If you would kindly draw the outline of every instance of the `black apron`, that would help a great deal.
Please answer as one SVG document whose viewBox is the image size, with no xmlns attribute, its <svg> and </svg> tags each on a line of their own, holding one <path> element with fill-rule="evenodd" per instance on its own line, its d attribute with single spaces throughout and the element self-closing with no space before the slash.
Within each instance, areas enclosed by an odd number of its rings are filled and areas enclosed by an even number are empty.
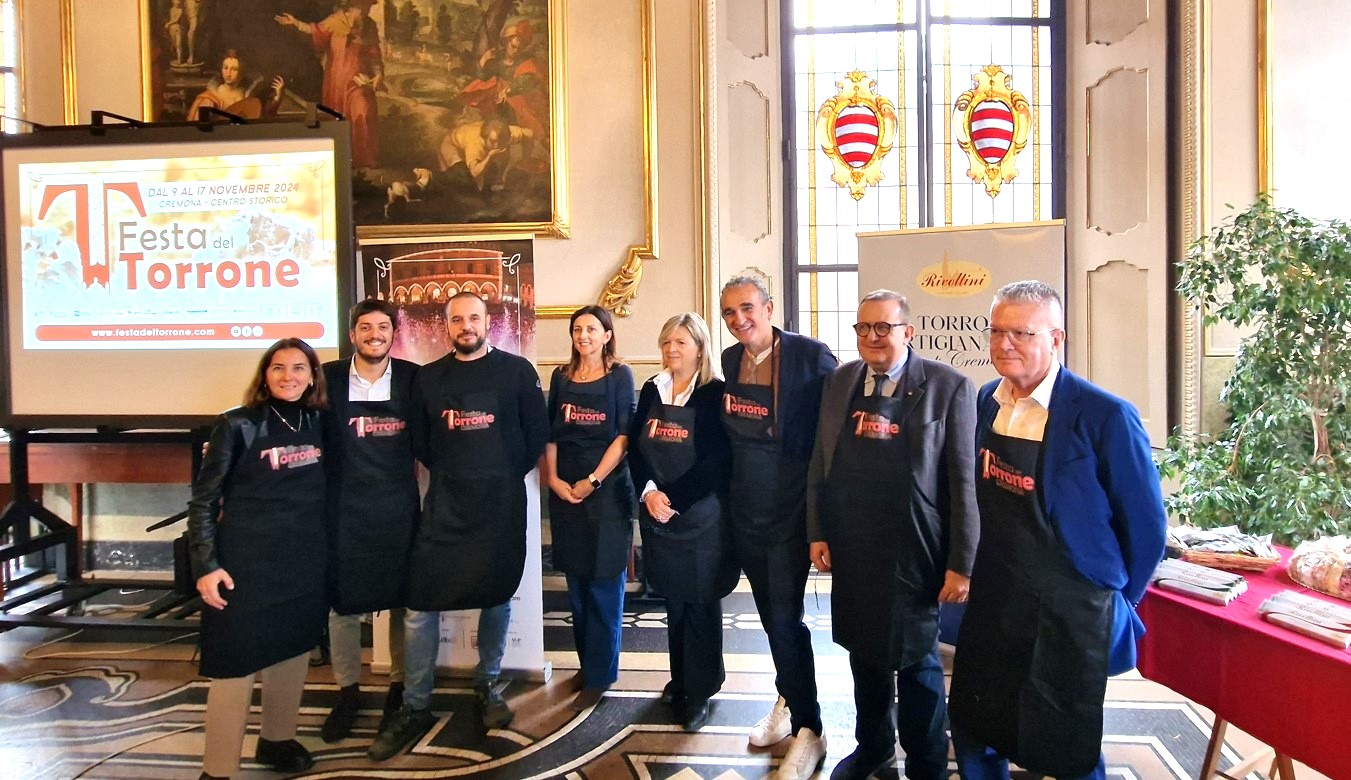
<svg viewBox="0 0 1351 780">
<path fill-rule="evenodd" d="M 492 607 L 508 602 L 518 587 L 523 573 L 526 551 L 526 496 L 523 478 L 514 472 L 503 437 L 498 396 L 495 392 L 470 392 L 444 397 L 439 405 L 442 414 L 431 422 L 430 448 L 442 454 L 442 460 L 432 472 L 411 560 L 407 606 L 418 611 L 441 611 Z"/>
<path fill-rule="evenodd" d="M 241 677 L 311 650 L 321 641 L 328 610 L 324 589 L 326 546 L 324 527 L 324 477 L 321 430 L 302 426 L 299 432 L 283 431 L 255 438 L 234 467 L 225 492 L 217 537 L 217 559 L 234 581 L 234 590 L 219 589 L 228 605 L 222 610 L 202 608 L 200 674 L 215 678 Z"/>
<path fill-rule="evenodd" d="M 858 396 L 852 404 L 840 433 L 826 484 L 822 535 L 829 546 L 832 568 L 832 609 L 833 639 L 877 667 L 902 668 L 915 664 L 933 649 L 937 634 L 937 599 L 947 562 L 942 552 L 942 529 L 925 520 L 923 509 L 913 506 L 909 444 L 903 423 L 905 398 Z"/>
<path fill-rule="evenodd" d="M 419 510 L 411 437 L 404 414 L 395 400 L 383 401 L 347 402 L 344 419 L 336 420 L 342 439 L 341 483 L 332 490 L 337 502 L 331 521 L 332 554 L 329 575 L 331 604 L 338 614 L 358 614 L 403 606 L 406 570 Z"/>
<path fill-rule="evenodd" d="M 949 706 L 953 725 L 1026 769 L 1059 777 L 1082 776 L 1094 770 L 1100 755 L 1112 616 L 1112 593 L 1089 582 L 1074 568 L 1043 511 L 1035 479 L 1042 443 L 988 432 L 978 456 L 977 491 L 982 527 L 968 603 L 960 629 Z"/>
<path fill-rule="evenodd" d="M 805 499 L 807 463 L 796 461 L 782 452 L 776 431 L 775 385 L 744 384 L 728 381 L 724 392 L 722 418 L 733 452 L 732 490 L 729 515 L 738 550 L 749 550 L 772 554 L 774 550 L 805 549 Z M 776 382 L 778 367 L 776 359 L 771 369 Z M 795 561 L 787 565 L 805 565 L 805 561 Z M 771 570 L 779 570 L 771 560 Z"/>
<path fill-rule="evenodd" d="M 548 491 L 553 567 L 566 574 L 587 578 L 612 578 L 626 569 L 632 541 L 632 484 L 626 463 L 622 461 L 581 504 L 571 504 Z M 608 373 L 602 380 L 588 383 L 575 383 L 560 376 L 559 403 L 552 429 L 552 439 L 556 445 L 556 470 L 559 478 L 571 485 L 586 478 L 598 466 L 606 451 L 619 433 L 607 392 L 611 377 Z"/>
<path fill-rule="evenodd" d="M 719 600 L 735 587 L 739 573 L 732 554 L 720 496 L 715 492 L 702 498 L 664 524 L 656 522 L 641 502 L 639 514 L 646 574 L 650 583 L 669 600 L 691 603 L 710 603 Z M 697 456 L 693 438 L 696 422 L 696 409 L 665 404 L 654 404 L 637 443 L 659 483 L 668 484 L 680 478 L 695 465 Z"/>
</svg>

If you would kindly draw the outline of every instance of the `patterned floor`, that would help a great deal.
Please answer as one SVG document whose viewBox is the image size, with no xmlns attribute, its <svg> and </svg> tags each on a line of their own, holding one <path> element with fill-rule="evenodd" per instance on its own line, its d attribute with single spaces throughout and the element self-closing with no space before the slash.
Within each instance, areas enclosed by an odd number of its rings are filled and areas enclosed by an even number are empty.
<svg viewBox="0 0 1351 780">
<path fill-rule="evenodd" d="M 576 668 L 562 579 L 546 576 L 545 639 L 555 676 L 548 683 L 513 681 L 504 692 L 518 715 L 509 728 L 483 733 L 474 717 L 472 692 L 459 680 L 441 680 L 432 707 L 443 716 L 434 729 L 410 752 L 378 766 L 366 760 L 386 682 L 374 674 L 363 681 L 364 715 L 353 738 L 336 745 L 324 745 L 317 733 L 336 691 L 328 667 L 312 668 L 303 704 L 300 738 L 318 759 L 314 769 L 298 777 L 331 779 L 476 777 L 486 780 L 566 779 L 757 780 L 772 772 L 789 743 L 765 750 L 748 748 L 744 732 L 773 704 L 773 671 L 746 584 L 724 601 L 728 679 L 706 728 L 694 736 L 681 731 L 656 696 L 666 681 L 664 615 L 658 606 L 635 603 L 626 618 L 620 681 L 597 707 L 579 714 L 569 709 L 568 681 Z M 25 628 L 0 635 L 0 779 L 28 780 L 196 778 L 199 771 L 206 683 L 195 675 L 193 638 L 127 636 L 108 631 L 69 636 L 70 632 Z M 1111 681 L 1106 715 L 1108 776 L 1143 780 L 1196 777 L 1209 731 L 1210 714 L 1133 674 Z M 808 599 L 829 752 L 821 778 L 853 748 L 851 686 L 845 654 L 830 642 L 828 579 L 810 585 Z M 1226 755 L 1230 763 L 1257 746 L 1233 730 Z M 280 777 L 247 761 L 239 777 L 259 780 Z M 256 723 L 246 739 L 245 755 L 252 756 Z M 127 593 L 119 599 L 128 604 L 145 597 Z M 878 778 L 896 778 L 894 767 Z M 1300 778 L 1319 777 L 1305 769 Z"/>
</svg>

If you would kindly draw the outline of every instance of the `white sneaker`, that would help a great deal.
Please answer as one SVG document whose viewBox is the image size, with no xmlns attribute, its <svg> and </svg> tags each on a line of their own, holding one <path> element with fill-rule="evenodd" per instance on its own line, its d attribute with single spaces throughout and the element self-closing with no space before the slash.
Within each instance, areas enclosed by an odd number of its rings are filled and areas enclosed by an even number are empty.
<svg viewBox="0 0 1351 780">
<path fill-rule="evenodd" d="M 826 753 L 826 740 L 824 735 L 819 736 L 809 728 L 803 727 L 797 733 L 790 748 L 782 760 L 778 769 L 774 776 L 774 780 L 807 780 L 814 775 L 823 763 Z"/>
<path fill-rule="evenodd" d="M 760 720 L 749 732 L 749 744 L 756 747 L 766 747 L 776 744 L 789 736 L 791 732 L 791 714 L 784 698 L 780 696 L 769 713 Z"/>
</svg>

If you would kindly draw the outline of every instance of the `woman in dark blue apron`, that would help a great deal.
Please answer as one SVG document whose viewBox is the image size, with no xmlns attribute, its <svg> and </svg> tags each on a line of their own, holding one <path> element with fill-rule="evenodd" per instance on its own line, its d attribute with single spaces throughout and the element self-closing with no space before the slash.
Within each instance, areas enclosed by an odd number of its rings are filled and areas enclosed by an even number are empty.
<svg viewBox="0 0 1351 780">
<path fill-rule="evenodd" d="M 722 655 L 722 616 L 720 599 L 732 590 L 738 577 L 724 508 L 732 454 L 720 416 L 724 383 L 713 375 L 708 328 L 698 314 L 686 313 L 669 319 L 658 337 L 665 370 L 643 385 L 630 434 L 630 466 L 641 500 L 639 515 L 647 579 L 667 600 L 669 660 L 672 678 L 663 691 L 662 700 L 673 707 L 687 731 L 698 731 L 709 718 L 709 698 L 719 691 L 725 677 Z"/>
<path fill-rule="evenodd" d="M 618 361 L 611 314 L 599 306 L 585 306 L 571 316 L 572 352 L 568 365 L 556 369 L 551 380 L 548 400 L 551 428 L 543 472 L 548 485 L 553 567 L 566 575 L 573 618 L 573 633 L 581 669 L 578 679 L 581 689 L 572 706 L 580 711 L 596 704 L 618 677 L 624 593 L 635 508 L 634 491 L 625 459 L 635 398 L 632 370 Z"/>
<path fill-rule="evenodd" d="M 262 672 L 263 718 L 255 760 L 278 771 L 300 772 L 314 764 L 307 750 L 294 740 L 309 651 L 320 641 L 328 612 L 325 590 L 324 472 L 320 410 L 327 406 L 327 395 L 318 357 L 305 341 L 283 338 L 264 353 L 243 406 L 225 412 L 215 423 L 189 502 L 189 540 L 193 570 L 202 601 L 200 674 L 212 678 L 207 703 L 203 779 L 227 778 L 237 771 L 255 674 Z"/>
</svg>

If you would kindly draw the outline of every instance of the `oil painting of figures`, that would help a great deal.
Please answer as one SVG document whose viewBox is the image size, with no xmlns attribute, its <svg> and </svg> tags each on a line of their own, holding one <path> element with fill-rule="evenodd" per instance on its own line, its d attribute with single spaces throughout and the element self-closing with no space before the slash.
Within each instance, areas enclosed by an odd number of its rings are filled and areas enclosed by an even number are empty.
<svg viewBox="0 0 1351 780">
<path fill-rule="evenodd" d="M 302 118 L 311 102 L 343 114 L 352 131 L 354 218 L 366 235 L 428 225 L 443 233 L 491 225 L 546 225 L 555 219 L 550 68 L 563 60 L 550 35 L 551 0 L 145 0 L 143 41 L 150 70 L 145 74 L 147 118 L 159 121 L 189 120 L 224 121 L 221 111 L 251 120 Z"/>
</svg>

